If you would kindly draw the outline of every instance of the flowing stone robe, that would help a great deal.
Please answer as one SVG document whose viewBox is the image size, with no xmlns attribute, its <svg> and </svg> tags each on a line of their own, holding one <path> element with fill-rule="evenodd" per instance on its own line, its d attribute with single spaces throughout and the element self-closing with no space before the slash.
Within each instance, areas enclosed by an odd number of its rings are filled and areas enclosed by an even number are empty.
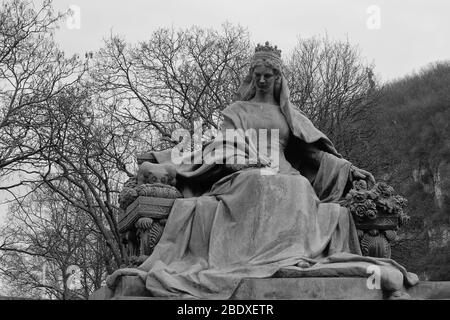
<svg viewBox="0 0 450 320">
<path fill-rule="evenodd" d="M 399 290 L 404 283 L 411 285 L 417 283 L 417 276 L 408 272 L 393 260 L 362 257 L 353 220 L 348 210 L 336 204 L 348 188 L 350 164 L 339 155 L 327 137 L 313 126 L 303 114 L 289 103 L 281 103 L 281 107 L 239 100 L 224 110 L 224 129 L 279 129 L 279 165 L 275 174 L 267 174 L 258 169 L 248 169 L 230 173 L 223 164 L 217 164 L 218 160 L 226 161 L 226 155 L 213 152 L 218 145 L 241 151 L 239 155 L 257 154 L 264 164 L 269 162 L 271 153 L 260 154 L 255 141 L 248 139 L 242 144 L 216 139 L 201 151 L 204 158 L 210 154 L 216 162 L 211 164 L 183 164 L 177 166 L 179 186 L 186 198 L 176 200 L 170 214 L 163 234 L 152 255 L 139 267 L 118 270 L 108 278 L 107 285 L 112 288 L 120 275 L 138 275 L 145 281 L 147 289 L 155 296 L 226 299 L 230 297 L 242 279 L 246 277 L 263 278 L 272 276 L 281 269 L 287 269 L 301 276 L 357 276 L 368 277 L 367 268 L 374 263 L 381 268 L 381 285 L 386 290 Z M 159 163 L 170 163 L 171 150 L 152 153 Z"/>
</svg>

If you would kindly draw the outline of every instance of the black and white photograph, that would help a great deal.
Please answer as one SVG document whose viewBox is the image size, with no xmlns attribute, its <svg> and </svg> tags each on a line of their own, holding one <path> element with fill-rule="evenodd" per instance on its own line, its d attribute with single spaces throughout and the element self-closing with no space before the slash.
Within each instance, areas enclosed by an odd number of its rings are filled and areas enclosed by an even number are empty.
<svg viewBox="0 0 450 320">
<path fill-rule="evenodd" d="M 285 319 L 288 307 L 294 309 L 304 301 L 389 300 L 450 300 L 450 9 L 449 1 L 325 0 L 149 0 L 0 0 L 0 299 L 0 303 L 23 301 L 87 300 L 94 305 L 100 300 L 139 300 L 155 310 L 165 308 L 165 318 L 188 319 L 243 317 Z"/>
</svg>

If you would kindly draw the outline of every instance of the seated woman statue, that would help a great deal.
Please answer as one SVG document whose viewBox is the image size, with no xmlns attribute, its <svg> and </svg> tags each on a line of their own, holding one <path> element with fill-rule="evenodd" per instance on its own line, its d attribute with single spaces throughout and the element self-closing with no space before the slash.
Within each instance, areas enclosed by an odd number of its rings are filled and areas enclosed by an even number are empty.
<svg viewBox="0 0 450 320">
<path fill-rule="evenodd" d="M 368 276 L 367 267 L 373 263 L 381 267 L 381 286 L 388 291 L 400 290 L 405 283 L 413 285 L 418 278 L 390 259 L 362 257 L 354 223 L 348 210 L 337 203 L 346 192 L 352 179 L 364 179 L 374 182 L 372 174 L 356 167 L 340 156 L 329 139 L 311 123 L 301 111 L 290 103 L 288 86 L 282 71 L 281 52 L 267 43 L 256 48 L 248 75 L 239 89 L 237 100 L 223 111 L 222 132 L 254 130 L 240 142 L 230 141 L 222 134 L 197 153 L 201 153 L 204 162 L 173 164 L 174 149 L 152 153 L 158 163 L 173 165 L 177 171 L 178 187 L 186 197 L 175 201 L 161 238 L 150 257 L 139 268 L 118 270 L 107 279 L 111 288 L 119 276 L 132 274 L 141 276 L 152 295 L 203 298 L 229 298 L 237 287 L 241 279 L 251 277 L 258 278 L 271 277 L 282 268 L 294 269 L 302 276 Z M 250 159 L 256 155 L 257 163 L 250 163 Z M 267 141 L 265 148 L 261 148 L 261 141 Z M 189 154 L 187 158 L 194 158 L 196 152 Z"/>
</svg>

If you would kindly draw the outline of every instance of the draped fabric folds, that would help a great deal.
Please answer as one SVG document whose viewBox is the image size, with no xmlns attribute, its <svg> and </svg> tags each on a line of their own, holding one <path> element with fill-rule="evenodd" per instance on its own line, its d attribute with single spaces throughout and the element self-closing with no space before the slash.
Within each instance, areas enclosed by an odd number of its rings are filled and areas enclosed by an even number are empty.
<svg viewBox="0 0 450 320">
<path fill-rule="evenodd" d="M 382 268 L 381 286 L 389 290 L 398 290 L 405 284 L 412 285 L 418 282 L 417 276 L 408 272 L 393 260 L 362 257 L 354 223 L 347 209 L 340 206 L 337 202 L 347 192 L 351 164 L 340 156 L 329 139 L 312 124 L 307 117 L 289 102 L 289 91 L 283 78 L 279 104 L 280 127 L 286 126 L 288 134 L 283 152 L 287 169 L 268 174 L 254 168 L 233 172 L 226 171 L 217 157 L 226 160 L 224 154 L 217 155 L 213 151 L 215 146 L 233 147 L 246 157 L 256 154 L 264 165 L 271 161 L 249 142 L 232 145 L 222 137 L 217 139 L 201 150 L 203 159 L 210 157 L 217 163 L 187 164 L 176 165 L 181 190 L 186 197 L 175 201 L 162 236 L 152 255 L 139 267 L 118 270 L 108 277 L 107 286 L 114 287 L 118 278 L 123 275 L 138 275 L 145 281 L 147 289 L 155 296 L 165 297 L 226 299 L 230 297 L 242 279 L 247 277 L 264 278 L 273 276 L 281 268 L 297 269 L 304 276 L 356 276 L 367 277 L 367 267 L 374 263 Z M 261 114 L 252 112 L 256 107 L 247 101 L 237 101 L 223 111 L 225 128 L 248 130 L 256 125 Z M 152 153 L 159 163 L 171 163 L 171 150 Z"/>
</svg>

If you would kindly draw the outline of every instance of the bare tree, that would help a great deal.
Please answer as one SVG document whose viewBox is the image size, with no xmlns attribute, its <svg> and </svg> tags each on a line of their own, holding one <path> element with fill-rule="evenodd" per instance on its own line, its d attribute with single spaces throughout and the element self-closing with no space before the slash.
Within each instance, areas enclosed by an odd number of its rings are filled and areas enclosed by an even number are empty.
<svg viewBox="0 0 450 320">
<path fill-rule="evenodd" d="M 39 176 L 33 181 L 39 181 L 70 204 L 75 208 L 89 217 L 103 237 L 113 255 L 115 268 L 122 264 L 123 251 L 118 230 L 118 216 L 119 210 L 117 199 L 121 184 L 131 174 L 134 163 L 132 136 L 120 124 L 115 122 L 113 116 L 97 111 L 85 87 L 81 86 L 76 90 L 72 89 L 51 102 L 58 107 L 49 108 L 49 121 L 46 127 L 46 139 L 52 140 L 52 146 L 39 153 L 40 161 L 34 163 L 34 173 Z"/>
<path fill-rule="evenodd" d="M 66 58 L 53 39 L 53 32 L 58 21 L 62 18 L 61 14 L 54 14 L 51 5 L 51 1 L 44 0 L 41 7 L 35 8 L 33 2 L 21 0 L 14 0 L 3 3 L 0 9 L 0 174 L 5 175 L 24 160 L 31 159 L 46 147 L 49 142 L 40 138 L 40 129 L 47 119 L 45 115 L 48 101 L 77 82 L 84 68 L 78 57 Z"/>
<path fill-rule="evenodd" d="M 90 294 L 101 286 L 106 276 L 105 259 L 112 259 L 101 234 L 97 230 L 88 217 L 60 196 L 48 188 L 44 187 L 36 189 L 34 193 L 25 199 L 10 206 L 10 213 L 7 223 L 1 232 L 4 236 L 0 249 L 2 253 L 0 264 L 1 277 L 4 283 L 8 284 L 11 294 L 24 297 L 65 299 L 82 298 L 87 299 Z M 78 266 L 82 272 L 78 276 L 81 287 L 76 290 L 71 289 L 68 285 L 69 274 L 68 268 L 74 265 Z"/>
<path fill-rule="evenodd" d="M 44 1 L 37 10 L 33 3 L 21 0 L 15 0 L 3 5 L 0 12 L 0 112 L 0 173 L 3 177 L 8 174 L 17 178 L 19 173 L 23 174 L 17 184 L 0 187 L 11 192 L 17 203 L 21 203 L 44 186 L 56 194 L 80 215 L 84 215 L 95 227 L 95 233 L 88 235 L 102 238 L 111 256 L 104 264 L 110 273 L 122 263 L 121 245 L 117 229 L 117 215 L 116 198 L 120 184 L 126 176 L 134 160 L 128 150 L 133 144 L 125 125 L 112 121 L 113 115 L 102 113 L 91 102 L 90 94 L 82 82 L 84 72 L 88 66 L 89 59 L 84 62 L 78 57 L 66 58 L 53 39 L 53 32 L 63 15 L 53 13 L 50 1 Z M 11 252 L 7 236 L 2 234 L 2 252 Z M 23 264 L 38 263 L 28 255 L 26 259 L 21 256 L 15 258 Z M 19 192 L 11 191 L 11 187 L 25 185 Z"/>
<path fill-rule="evenodd" d="M 370 121 L 366 121 L 377 98 L 376 82 L 373 71 L 373 65 L 365 64 L 358 49 L 347 42 L 329 40 L 327 37 L 315 37 L 307 39 L 300 39 L 286 63 L 288 81 L 290 86 L 292 102 L 296 105 L 323 131 L 335 142 L 337 149 L 347 157 L 354 158 L 351 154 L 355 144 L 361 143 L 368 138 Z M 366 130 L 360 130 L 363 122 Z"/>
<path fill-rule="evenodd" d="M 95 86 L 104 100 L 117 102 L 113 111 L 124 122 L 138 126 L 140 131 L 146 131 L 151 134 L 145 138 L 155 143 L 150 147 L 157 148 L 166 148 L 172 144 L 171 134 L 174 129 L 182 127 L 193 132 L 195 121 L 201 120 L 205 125 L 217 128 L 219 123 L 220 111 L 230 103 L 242 77 L 248 66 L 248 59 L 251 53 L 248 35 L 245 29 L 225 24 L 221 32 L 194 27 L 186 30 L 160 29 L 154 33 L 149 41 L 142 42 L 135 46 L 128 45 L 121 39 L 113 36 L 105 42 L 105 46 L 98 54 L 92 75 Z"/>
<path fill-rule="evenodd" d="M 21 181 L 28 186 L 28 193 L 15 198 L 13 220 L 7 221 L 6 227 L 2 234 L 3 243 L 0 247 L 4 264 L 2 275 L 19 290 L 12 293 L 22 294 L 28 290 L 39 296 L 45 290 L 45 296 L 58 299 L 68 299 L 74 297 L 86 297 L 101 286 L 106 274 L 109 274 L 122 265 L 124 254 L 118 231 L 118 212 L 117 197 L 123 181 L 130 175 L 134 164 L 132 153 L 132 137 L 122 125 L 113 121 L 113 117 L 98 110 L 89 95 L 89 90 L 80 84 L 62 92 L 48 101 L 45 116 L 47 120 L 40 129 L 40 138 L 50 142 L 45 149 L 39 151 L 33 159 L 24 160 L 30 167 L 27 171 L 29 178 Z M 67 288 L 67 267 L 74 264 L 80 267 L 82 290 L 74 293 Z M 45 284 L 36 274 L 44 260 L 47 267 Z"/>
</svg>

